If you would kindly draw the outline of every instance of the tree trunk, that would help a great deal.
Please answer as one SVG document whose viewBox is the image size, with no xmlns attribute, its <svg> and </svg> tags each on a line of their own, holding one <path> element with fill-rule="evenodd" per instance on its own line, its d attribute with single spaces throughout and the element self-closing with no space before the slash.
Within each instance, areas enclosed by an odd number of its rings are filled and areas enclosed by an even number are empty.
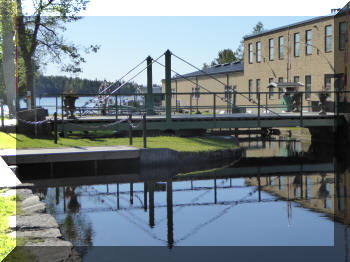
<svg viewBox="0 0 350 262">
<path fill-rule="evenodd" d="M 31 107 L 34 108 L 34 89 L 34 85 L 33 80 L 34 82 L 34 77 L 33 66 L 31 57 L 24 57 L 23 55 L 25 67 L 26 85 L 26 90 L 31 92 Z"/>
<path fill-rule="evenodd" d="M 3 55 L 3 73 L 7 96 L 7 103 L 9 108 L 9 112 L 11 116 L 15 116 L 16 110 L 16 88 L 15 71 L 15 67 L 14 40 L 13 42 L 14 35 L 12 15 L 12 2 L 7 0 L 0 1 L 1 7 L 1 13 L 2 33 L 3 43 L 2 41 Z"/>
</svg>

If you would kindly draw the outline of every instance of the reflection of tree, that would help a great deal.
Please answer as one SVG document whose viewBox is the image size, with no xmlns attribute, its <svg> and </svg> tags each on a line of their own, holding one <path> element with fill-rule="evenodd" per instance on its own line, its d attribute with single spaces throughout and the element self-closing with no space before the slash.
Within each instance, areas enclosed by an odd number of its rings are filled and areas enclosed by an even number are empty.
<svg viewBox="0 0 350 262">
<path fill-rule="evenodd" d="M 48 212 L 54 216 L 57 220 L 60 225 L 61 232 L 65 239 L 73 243 L 74 246 L 89 246 L 93 245 L 92 240 L 94 234 L 93 230 L 92 225 L 85 217 L 81 216 L 80 211 L 81 205 L 79 202 L 79 187 L 62 187 L 60 188 L 49 188 L 47 194 L 46 200 L 45 200 Z M 64 217 L 58 217 L 57 214 L 64 210 L 64 205 L 66 205 L 66 210 L 64 213 Z M 84 252 L 85 249 L 80 251 Z M 65 199 L 62 201 L 63 197 Z"/>
<path fill-rule="evenodd" d="M 318 194 L 319 198 L 323 198 L 324 199 L 328 197 L 330 193 L 330 191 L 329 193 L 326 187 L 326 182 L 325 178 L 326 174 L 325 173 L 321 173 L 321 181 L 320 186 L 318 192 Z"/>
<path fill-rule="evenodd" d="M 67 187 L 65 193 L 66 197 L 70 197 L 70 200 L 67 207 L 71 212 L 75 213 L 79 212 L 80 208 L 80 203 L 78 201 L 78 197 L 76 193 L 75 192 L 76 187 Z"/>
</svg>

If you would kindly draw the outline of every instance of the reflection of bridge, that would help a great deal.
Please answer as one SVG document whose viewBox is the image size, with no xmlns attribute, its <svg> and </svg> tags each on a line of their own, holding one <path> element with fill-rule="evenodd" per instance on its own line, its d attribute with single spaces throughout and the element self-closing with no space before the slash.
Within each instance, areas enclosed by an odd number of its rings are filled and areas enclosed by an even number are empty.
<svg viewBox="0 0 350 262">
<path fill-rule="evenodd" d="M 117 212 L 155 239 L 163 243 L 167 243 L 169 247 L 180 243 L 206 226 L 223 216 L 232 208 L 238 205 L 265 202 L 285 201 L 286 198 L 262 197 L 261 191 L 269 186 L 260 182 L 252 187 L 244 185 L 236 185 L 232 183 L 232 178 L 245 177 L 250 178 L 255 177 L 259 182 L 265 176 L 267 180 L 272 176 L 281 178 L 301 176 L 308 177 L 307 173 L 312 174 L 319 172 L 334 172 L 333 162 L 311 160 L 304 157 L 298 158 L 270 157 L 259 163 L 254 159 L 244 159 L 234 165 L 210 170 L 193 172 L 174 176 L 166 174 L 159 178 L 154 177 L 150 181 L 139 175 L 129 175 L 107 176 L 101 177 L 99 181 L 94 177 L 90 184 L 116 184 L 115 186 L 107 185 L 106 192 L 89 188 L 85 191 L 75 194 L 86 195 L 91 199 L 104 199 L 98 202 L 100 206 L 92 208 L 83 208 L 78 212 L 99 212 L 106 211 Z M 208 220 L 195 226 L 192 230 L 181 237 L 174 239 L 174 227 L 173 216 L 183 208 L 194 206 L 211 206 L 219 205 L 224 208 L 216 214 L 212 214 Z M 39 187 L 50 184 L 55 187 L 60 186 L 69 187 L 88 183 L 89 178 L 79 178 L 75 180 L 71 178 L 60 180 L 56 179 L 43 181 L 32 181 Z M 248 193 L 239 199 L 223 200 L 218 199 L 218 191 L 249 187 Z M 184 203 L 173 203 L 173 194 L 180 192 L 191 192 L 195 191 L 200 194 Z M 163 222 L 167 220 L 167 240 L 155 235 L 148 227 L 152 227 Z M 148 222 L 136 217 L 132 211 L 141 209 L 148 211 Z M 164 192 L 166 196 L 166 204 L 160 204 L 155 202 L 155 192 Z M 155 219 L 155 210 L 159 208 L 167 208 L 167 218 Z M 207 186 L 194 186 L 193 181 L 211 181 Z M 173 183 L 188 181 L 188 185 L 173 188 Z M 130 184 L 129 190 L 120 191 L 120 184 Z M 143 183 L 143 189 L 134 190 L 135 183 Z M 212 193 L 212 201 L 200 200 L 205 196 Z M 283 179 L 286 187 L 295 179 Z M 299 195 L 286 199 L 290 201 L 300 199 Z M 128 203 L 127 207 L 120 202 Z M 317 195 L 312 197 L 317 199 Z"/>
</svg>

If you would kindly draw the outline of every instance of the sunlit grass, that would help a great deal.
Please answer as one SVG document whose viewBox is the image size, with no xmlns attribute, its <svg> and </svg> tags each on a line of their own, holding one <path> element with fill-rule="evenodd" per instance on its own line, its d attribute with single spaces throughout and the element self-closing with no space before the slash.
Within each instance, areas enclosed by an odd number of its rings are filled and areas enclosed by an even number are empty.
<svg viewBox="0 0 350 262">
<path fill-rule="evenodd" d="M 0 149 L 6 149 L 15 148 L 19 149 L 30 148 L 45 148 L 68 147 L 106 146 L 121 145 L 129 145 L 129 138 L 86 138 L 70 136 L 66 138 L 59 138 L 57 144 L 54 144 L 53 138 L 34 138 L 21 134 L 17 134 L 12 133 L 8 134 L 0 132 Z M 147 148 L 169 148 L 177 151 L 190 152 L 206 151 L 228 149 L 236 148 L 237 147 L 233 140 L 229 139 L 208 137 L 186 137 L 164 136 L 160 136 L 156 137 L 147 137 Z M 133 147 L 143 148 L 143 137 L 133 137 Z"/>
<path fill-rule="evenodd" d="M 8 220 L 10 216 L 12 216 L 16 214 L 16 196 L 4 197 L 6 196 L 0 196 L 0 261 L 2 261 L 16 246 L 16 239 L 12 237 L 11 237 L 7 234 L 10 232 L 8 224 L 9 222 Z"/>
</svg>

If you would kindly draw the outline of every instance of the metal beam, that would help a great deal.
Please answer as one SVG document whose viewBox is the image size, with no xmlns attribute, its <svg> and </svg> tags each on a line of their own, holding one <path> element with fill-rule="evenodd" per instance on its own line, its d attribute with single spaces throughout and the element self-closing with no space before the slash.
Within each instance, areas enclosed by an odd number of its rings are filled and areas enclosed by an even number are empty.
<svg viewBox="0 0 350 262">
<path fill-rule="evenodd" d="M 171 54 L 170 50 L 167 50 L 165 53 L 165 82 L 166 100 L 166 122 L 170 122 L 171 120 Z"/>
<path fill-rule="evenodd" d="M 152 59 L 149 55 L 146 60 L 147 60 L 147 90 L 146 105 L 147 115 L 153 115 L 154 113 L 153 107 L 154 107 L 153 89 L 152 84 L 153 86 L 152 73 Z"/>
</svg>

